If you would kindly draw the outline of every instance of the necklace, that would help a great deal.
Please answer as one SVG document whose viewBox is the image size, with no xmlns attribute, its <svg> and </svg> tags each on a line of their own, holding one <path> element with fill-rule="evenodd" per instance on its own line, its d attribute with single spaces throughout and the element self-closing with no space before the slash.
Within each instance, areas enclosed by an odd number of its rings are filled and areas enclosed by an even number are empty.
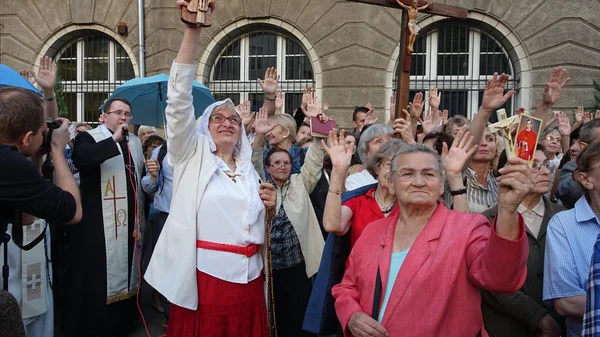
<svg viewBox="0 0 600 337">
<path fill-rule="evenodd" d="M 378 200 L 377 194 L 377 190 L 373 193 L 376 201 L 377 202 L 380 209 L 384 215 L 389 213 L 393 210 L 394 206 L 394 202 L 393 202 L 388 206 L 386 206 Z"/>
<path fill-rule="evenodd" d="M 222 171 L 235 183 L 237 182 L 235 178 L 239 177 L 240 176 L 242 175 L 238 174 L 229 174 L 228 172 Z"/>
</svg>

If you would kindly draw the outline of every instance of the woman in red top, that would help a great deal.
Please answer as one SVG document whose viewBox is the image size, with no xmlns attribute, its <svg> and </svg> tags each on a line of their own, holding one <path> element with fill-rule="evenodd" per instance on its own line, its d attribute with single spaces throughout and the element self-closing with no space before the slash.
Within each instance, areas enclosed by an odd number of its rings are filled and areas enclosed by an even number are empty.
<svg viewBox="0 0 600 337">
<path fill-rule="evenodd" d="M 407 144 L 400 139 L 390 139 L 372 156 L 368 159 L 365 166 L 368 172 L 379 180 L 377 186 L 370 189 L 366 194 L 355 197 L 341 204 L 341 196 L 347 171 L 349 167 L 352 154 L 349 150 L 344 154 L 331 153 L 326 149 L 331 159 L 332 167 L 329 190 L 326 201 L 323 219 L 323 223 L 325 230 L 342 236 L 350 230 L 350 242 L 352 247 L 368 223 L 397 214 L 398 210 L 396 198 L 389 190 L 386 177 L 389 173 L 392 156 Z"/>
</svg>

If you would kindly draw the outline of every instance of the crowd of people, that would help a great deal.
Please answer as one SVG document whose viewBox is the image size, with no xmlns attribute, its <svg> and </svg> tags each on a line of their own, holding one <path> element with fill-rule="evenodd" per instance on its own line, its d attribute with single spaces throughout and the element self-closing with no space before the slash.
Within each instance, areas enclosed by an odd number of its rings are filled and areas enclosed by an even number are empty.
<svg viewBox="0 0 600 337">
<path fill-rule="evenodd" d="M 552 110 L 569 80 L 561 66 L 552 70 L 539 104 L 530 111 L 523 130 L 511 129 L 517 155 L 508 155 L 503 136 L 488 129 L 490 117 L 515 94 L 506 88 L 508 74 L 495 74 L 487 83 L 478 113 L 469 121 L 462 111 L 440 110 L 445 95 L 436 88 L 417 95 L 399 117 L 380 122 L 372 104 L 354 107 L 352 130 L 330 130 L 326 137 L 313 137 L 311 123 L 332 120 L 327 103 L 321 105 L 312 88 L 305 88 L 301 105 L 290 114 L 281 113 L 284 99 L 276 69 L 270 67 L 258 82 L 265 97 L 261 108 L 253 113 L 249 101 L 234 102 L 228 99 L 210 104 L 196 121 L 192 93 L 201 28 L 185 24 L 183 40 L 172 66 L 168 88 L 165 141 L 153 126 L 138 126 L 136 136 L 131 121 L 137 110 L 124 98 L 105 101 L 98 125 L 77 124 L 60 117 L 53 91 L 57 66 L 44 56 L 38 73 L 24 72 L 42 88 L 43 100 L 27 89 L 1 88 L 0 93 L 0 219 L 9 241 L 3 241 L 8 268 L 3 274 L 5 285 L 20 307 L 21 324 L 10 325 L 11 336 L 54 336 L 55 310 L 59 328 L 66 337 L 126 336 L 141 313 L 139 301 L 150 300 L 153 308 L 166 316 L 168 337 L 237 336 L 305 336 L 330 335 L 362 337 L 405 336 L 595 336 L 600 333 L 600 169 L 600 110 L 594 115 L 579 107 L 571 119 L 567 113 Z M 307 315 L 315 304 L 335 311 L 334 332 L 324 328 L 325 320 Z M 343 258 L 332 257 L 340 251 L 330 248 L 344 237 L 349 247 Z M 152 286 L 151 298 L 141 298 L 141 286 Z M 0 300 L 0 308 L 15 309 L 15 302 Z M 318 302 L 320 292 L 333 299 L 329 304 Z M 60 124 L 49 133 L 47 116 Z M 328 275 L 333 268 L 343 270 L 339 277 Z M 543 120 L 541 130 L 534 130 L 534 120 Z M 188 6 L 185 0 L 177 0 L 177 6 Z"/>
</svg>

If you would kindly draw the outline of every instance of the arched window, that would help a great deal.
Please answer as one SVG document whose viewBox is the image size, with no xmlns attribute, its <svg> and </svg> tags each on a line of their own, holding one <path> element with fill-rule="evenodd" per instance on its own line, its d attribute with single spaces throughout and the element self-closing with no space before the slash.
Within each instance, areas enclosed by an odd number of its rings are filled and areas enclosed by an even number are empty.
<svg viewBox="0 0 600 337">
<path fill-rule="evenodd" d="M 479 108 L 487 80 L 492 78 L 494 72 L 510 74 L 510 78 L 507 89 L 515 89 L 519 86 L 515 76 L 513 64 L 506 50 L 499 41 L 490 34 L 478 28 L 462 24 L 451 23 L 441 25 L 426 32 L 421 33 L 415 43 L 415 51 L 411 57 L 410 100 L 414 97 L 416 92 L 425 92 L 427 97 L 429 87 L 437 86 L 443 93 L 440 109 L 449 109 L 450 115 L 461 114 L 471 119 Z M 514 95 L 505 106 L 508 113 L 512 112 L 514 107 Z"/>
<path fill-rule="evenodd" d="M 217 100 L 231 98 L 236 105 L 243 100 L 250 100 L 254 112 L 262 105 L 263 98 L 262 91 L 255 79 L 259 78 L 264 79 L 265 70 L 269 67 L 276 67 L 280 76 L 280 88 L 285 93 L 284 112 L 290 113 L 301 104 L 302 90 L 308 86 L 314 86 L 314 79 L 312 65 L 301 43 L 294 38 L 269 31 L 256 31 L 237 38 L 228 44 L 219 54 L 212 68 L 208 85 Z"/>
<path fill-rule="evenodd" d="M 120 84 L 135 77 L 133 66 L 126 52 L 121 45 L 106 35 L 100 34 L 93 34 L 74 38 L 61 49 L 55 58 L 58 68 L 58 77 L 62 84 L 69 119 L 73 121 L 92 123 L 97 123 L 100 112 L 98 110 L 101 105 Z"/>
</svg>

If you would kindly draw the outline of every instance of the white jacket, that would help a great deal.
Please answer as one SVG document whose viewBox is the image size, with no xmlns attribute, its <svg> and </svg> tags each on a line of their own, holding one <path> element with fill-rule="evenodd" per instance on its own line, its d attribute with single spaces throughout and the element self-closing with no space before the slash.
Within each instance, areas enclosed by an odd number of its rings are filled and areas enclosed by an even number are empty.
<svg viewBox="0 0 600 337">
<path fill-rule="evenodd" d="M 197 134 L 191 89 L 197 65 L 182 65 L 174 62 L 171 69 L 168 87 L 168 98 L 166 111 L 169 161 L 173 167 L 173 194 L 169 216 L 158 240 L 145 275 L 146 281 L 172 303 L 191 310 L 196 310 L 198 303 L 197 276 L 197 213 L 204 194 L 204 190 L 211 178 L 218 168 L 216 161 L 213 159 L 208 140 L 204 137 Z M 264 221 L 264 210 L 257 220 Z"/>
</svg>

